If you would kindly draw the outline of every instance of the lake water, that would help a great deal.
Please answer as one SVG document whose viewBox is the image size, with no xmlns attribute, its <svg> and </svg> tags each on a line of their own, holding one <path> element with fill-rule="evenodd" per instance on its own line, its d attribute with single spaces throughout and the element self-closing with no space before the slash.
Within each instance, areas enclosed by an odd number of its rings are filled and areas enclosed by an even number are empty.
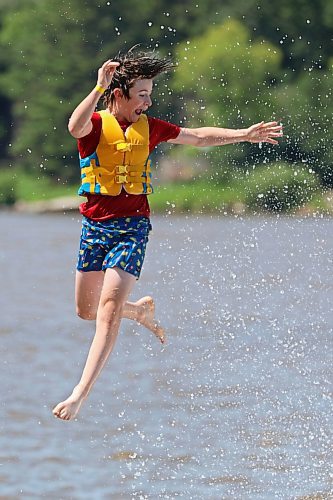
<svg viewBox="0 0 333 500">
<path fill-rule="evenodd" d="M 282 499 L 315 500 L 333 499 L 332 441 L 332 369 L 333 297 L 332 272 L 333 220 L 322 218 L 268 218 L 152 217 L 153 227 L 143 273 L 133 295 L 133 300 L 148 293 L 155 297 L 158 314 L 168 333 L 168 344 L 164 347 L 145 329 L 127 320 L 123 322 L 115 350 L 76 421 L 66 422 L 55 419 L 51 413 L 52 406 L 66 396 L 77 381 L 93 334 L 93 324 L 76 318 L 73 298 L 74 272 L 80 225 L 78 215 L 29 215 L 0 212 L 2 233 L 0 252 L 1 279 L 0 370 L 1 384 L 0 499 L 85 499 L 89 500 L 153 499 Z"/>
</svg>

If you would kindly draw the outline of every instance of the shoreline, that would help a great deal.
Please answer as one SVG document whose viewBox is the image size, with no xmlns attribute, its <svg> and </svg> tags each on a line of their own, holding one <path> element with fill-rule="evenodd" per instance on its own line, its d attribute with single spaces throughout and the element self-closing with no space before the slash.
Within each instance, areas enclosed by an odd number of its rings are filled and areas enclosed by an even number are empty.
<svg viewBox="0 0 333 500">
<path fill-rule="evenodd" d="M 52 213 L 69 212 L 78 210 L 79 206 L 82 202 L 82 199 L 78 196 L 64 196 L 45 200 L 38 200 L 29 202 L 23 201 L 18 201 L 9 208 L 11 210 L 15 212 L 22 213 L 34 213 L 38 214 L 47 213 Z"/>
<path fill-rule="evenodd" d="M 274 215 L 310 217 L 331 217 L 333 214 L 333 208 L 314 207 L 309 204 L 299 207 L 292 211 L 268 211 L 260 210 L 254 211 L 248 208 L 243 203 L 235 201 L 218 210 L 190 210 L 186 211 L 173 208 L 170 209 L 170 205 L 166 205 L 164 211 L 157 207 L 152 207 L 152 213 L 159 214 L 176 215 L 205 215 L 228 216 L 265 216 L 269 217 Z M 75 212 L 79 212 L 79 206 L 82 202 L 82 197 L 78 196 L 63 196 L 46 200 L 26 201 L 18 201 L 12 205 L 0 205 L 0 210 L 19 213 L 36 214 L 45 214 Z"/>
</svg>

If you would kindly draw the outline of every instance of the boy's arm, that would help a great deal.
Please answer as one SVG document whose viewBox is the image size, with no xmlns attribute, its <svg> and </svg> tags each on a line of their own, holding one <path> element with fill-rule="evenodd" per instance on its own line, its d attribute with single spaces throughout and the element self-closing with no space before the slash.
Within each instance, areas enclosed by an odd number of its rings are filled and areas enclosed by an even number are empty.
<svg viewBox="0 0 333 500">
<path fill-rule="evenodd" d="M 77 106 L 69 120 L 68 129 L 70 133 L 74 138 L 79 139 L 89 134 L 92 129 L 91 117 L 102 94 L 96 87 L 101 87 L 106 90 L 111 83 L 113 74 L 119 63 L 108 60 L 101 67 L 98 71 L 97 85 L 81 103 Z"/>
<path fill-rule="evenodd" d="M 214 127 L 204 127 L 192 129 L 188 128 L 182 128 L 177 138 L 168 140 L 169 143 L 177 144 L 190 145 L 200 147 L 218 146 L 242 142 L 247 142 L 258 143 L 265 142 L 276 145 L 279 142 L 275 139 L 283 136 L 282 125 L 275 121 L 266 123 L 262 122 L 253 125 L 245 129 L 230 129 Z"/>
</svg>

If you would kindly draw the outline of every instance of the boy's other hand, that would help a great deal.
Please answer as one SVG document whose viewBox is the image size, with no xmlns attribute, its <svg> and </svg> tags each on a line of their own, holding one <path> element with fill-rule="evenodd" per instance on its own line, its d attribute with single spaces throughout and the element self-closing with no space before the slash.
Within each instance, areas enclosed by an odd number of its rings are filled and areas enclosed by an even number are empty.
<svg viewBox="0 0 333 500">
<path fill-rule="evenodd" d="M 280 143 L 275 139 L 282 137 L 283 135 L 282 129 L 282 125 L 275 121 L 270 122 L 261 122 L 253 125 L 246 129 L 246 139 L 248 142 L 257 143 L 265 142 L 276 145 Z"/>
</svg>

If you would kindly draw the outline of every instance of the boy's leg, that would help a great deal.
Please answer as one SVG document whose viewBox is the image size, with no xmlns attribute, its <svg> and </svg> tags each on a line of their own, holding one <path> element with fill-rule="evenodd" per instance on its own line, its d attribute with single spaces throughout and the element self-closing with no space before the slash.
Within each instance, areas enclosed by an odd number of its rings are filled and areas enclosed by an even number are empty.
<svg viewBox="0 0 333 500">
<path fill-rule="evenodd" d="M 163 328 L 159 325 L 155 318 L 155 305 L 153 300 L 151 296 L 146 296 L 139 299 L 136 303 L 130 302 L 126 302 L 123 311 L 123 318 L 131 319 L 137 322 L 145 327 L 154 333 L 157 338 L 163 343 L 165 342 L 165 332 Z"/>
<path fill-rule="evenodd" d="M 97 311 L 104 280 L 104 271 L 90 271 L 88 272 L 76 271 L 75 297 L 76 303 L 76 310 L 79 317 L 86 320 L 92 320 L 96 319 Z M 136 321 L 154 333 L 163 344 L 165 340 L 165 334 L 163 328 L 161 328 L 155 319 L 155 307 L 153 299 L 148 296 L 140 299 L 136 302 L 126 302 L 123 311 L 123 317 L 129 319 Z"/>
<path fill-rule="evenodd" d="M 76 270 L 75 292 L 76 312 L 79 317 L 86 320 L 95 320 L 104 280 L 104 271 L 94 271 L 84 272 Z"/>
<path fill-rule="evenodd" d="M 117 268 L 110 268 L 106 270 L 97 313 L 96 322 L 96 332 L 90 348 L 86 363 L 82 373 L 81 379 L 69 398 L 59 404 L 54 408 L 53 412 L 56 417 L 66 420 L 73 419 L 78 412 L 82 403 L 89 393 L 111 352 L 116 340 L 122 316 L 123 308 L 128 296 L 132 289 L 135 283 L 135 277 L 128 273 Z"/>
</svg>

